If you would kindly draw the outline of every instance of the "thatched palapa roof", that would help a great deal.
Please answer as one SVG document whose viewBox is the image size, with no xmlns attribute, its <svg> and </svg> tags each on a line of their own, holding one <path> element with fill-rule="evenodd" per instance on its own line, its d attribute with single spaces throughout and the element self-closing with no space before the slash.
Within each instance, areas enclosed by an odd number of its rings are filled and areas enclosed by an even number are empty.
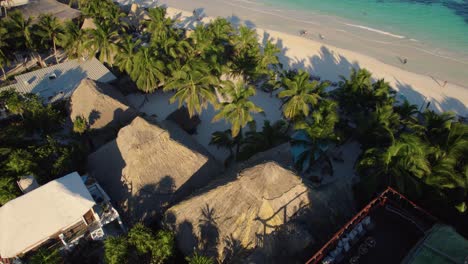
<svg viewBox="0 0 468 264">
<path fill-rule="evenodd" d="M 117 139 L 106 144 L 88 157 L 89 175 L 96 178 L 124 213 L 128 220 L 133 222 L 151 220 L 152 216 L 162 213 L 164 207 L 186 196 L 196 189 L 204 186 L 221 171 L 221 167 L 210 155 L 187 134 L 170 121 L 166 121 L 159 125 L 153 124 L 140 117 L 136 117 L 131 124 L 121 129 L 118 134 Z"/>
<path fill-rule="evenodd" d="M 190 254 L 195 250 L 214 257 L 220 261 L 231 260 L 239 248 L 255 250 L 249 259 L 257 264 L 258 251 L 263 262 L 266 259 L 278 261 L 280 255 L 286 252 L 292 256 L 303 250 L 314 242 L 319 242 L 329 237 L 354 211 L 354 203 L 349 182 L 342 182 L 314 188 L 286 167 L 290 167 L 289 144 L 284 144 L 270 150 L 256 155 L 228 173 L 225 178 L 215 182 L 192 197 L 168 209 L 165 216 L 165 224 L 176 232 L 180 249 L 186 254 Z"/>
<path fill-rule="evenodd" d="M 284 224 L 299 211 L 309 205 L 309 188 L 303 184 L 301 179 L 291 171 L 284 168 L 273 162 L 267 162 L 242 171 L 236 180 L 217 187 L 207 192 L 191 198 L 170 208 L 166 214 L 166 222 L 176 228 L 179 246 L 185 254 L 189 254 L 197 245 L 194 241 L 213 241 L 213 245 L 208 245 L 205 253 L 221 259 L 225 257 L 225 249 L 229 246 L 225 238 L 232 238 L 238 241 L 246 248 L 255 248 L 257 241 L 257 237 L 268 235 Z"/>
<path fill-rule="evenodd" d="M 56 17 L 61 21 L 72 20 L 80 16 L 81 12 L 79 10 L 71 8 L 69 5 L 61 3 L 55 0 L 37 0 L 33 1 L 27 1 L 27 4 L 19 7 L 19 9 L 25 18 L 31 18 L 36 19 L 42 14 L 50 14 Z"/>
<path fill-rule="evenodd" d="M 70 117 L 72 121 L 80 116 L 86 119 L 90 129 L 96 130 L 108 128 L 119 128 L 128 124 L 137 116 L 137 111 L 127 105 L 127 100 L 116 88 L 111 85 L 94 81 L 90 79 L 83 79 L 72 95 L 70 101 Z"/>
<path fill-rule="evenodd" d="M 94 22 L 94 19 L 92 18 L 85 18 L 81 27 L 82 30 L 87 29 L 95 29 L 97 28 Z"/>
</svg>

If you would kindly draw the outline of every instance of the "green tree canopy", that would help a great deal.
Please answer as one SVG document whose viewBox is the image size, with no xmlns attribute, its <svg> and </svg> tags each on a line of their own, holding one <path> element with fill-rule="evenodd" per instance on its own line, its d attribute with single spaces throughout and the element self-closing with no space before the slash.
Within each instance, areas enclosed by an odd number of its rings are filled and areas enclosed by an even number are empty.
<svg viewBox="0 0 468 264">
<path fill-rule="evenodd" d="M 49 48 L 51 43 L 53 48 L 56 63 L 58 63 L 57 50 L 57 44 L 59 41 L 59 36 L 63 31 L 63 27 L 59 20 L 54 16 L 50 14 L 42 14 L 39 16 L 39 20 L 37 24 L 37 30 L 35 34 L 39 36 L 41 44 L 42 44 L 43 48 Z"/>
<path fill-rule="evenodd" d="M 320 83 L 316 81 L 309 81 L 310 76 L 307 72 L 300 70 L 298 74 L 295 73 L 293 77 L 283 76 L 282 83 L 285 89 L 279 93 L 278 97 L 284 101 L 283 110 L 284 116 L 288 119 L 294 119 L 308 116 L 311 111 L 311 108 L 317 105 L 325 88 L 329 85 L 326 83 Z"/>
<path fill-rule="evenodd" d="M 246 126 L 249 122 L 253 121 L 252 113 L 262 113 L 263 111 L 260 107 L 256 106 L 253 102 L 248 99 L 252 96 L 255 95 L 255 91 L 254 87 L 244 84 L 244 82 L 240 81 L 236 84 L 230 81 L 226 81 L 224 89 L 224 93 L 227 94 L 230 99 L 229 102 L 223 103 L 221 106 L 221 110 L 214 116 L 212 121 L 216 122 L 222 119 L 224 119 L 231 124 L 231 128 L 232 136 L 235 137 L 240 133 L 242 128 Z"/>
<path fill-rule="evenodd" d="M 129 247 L 128 243 L 127 238 L 122 236 L 117 237 L 109 236 L 104 242 L 104 248 L 105 252 L 104 256 L 106 263 L 111 264 L 122 264 L 127 263 L 128 253 L 128 247 Z"/>
</svg>

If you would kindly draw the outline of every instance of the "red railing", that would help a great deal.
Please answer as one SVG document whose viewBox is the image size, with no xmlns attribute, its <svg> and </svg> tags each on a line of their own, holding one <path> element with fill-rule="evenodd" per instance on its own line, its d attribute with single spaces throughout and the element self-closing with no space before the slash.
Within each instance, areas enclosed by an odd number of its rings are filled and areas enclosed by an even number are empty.
<svg viewBox="0 0 468 264">
<path fill-rule="evenodd" d="M 382 192 L 379 196 L 374 199 L 367 205 L 347 223 L 337 232 L 334 235 L 316 254 L 305 263 L 308 264 L 318 264 L 338 242 L 341 238 L 343 234 L 350 230 L 357 224 L 362 221 L 365 217 L 369 215 L 370 211 L 382 206 L 383 206 L 387 203 L 389 194 L 393 194 L 409 203 L 413 208 L 418 210 L 435 221 L 435 217 L 434 217 L 401 194 L 389 186 L 385 191 Z"/>
</svg>

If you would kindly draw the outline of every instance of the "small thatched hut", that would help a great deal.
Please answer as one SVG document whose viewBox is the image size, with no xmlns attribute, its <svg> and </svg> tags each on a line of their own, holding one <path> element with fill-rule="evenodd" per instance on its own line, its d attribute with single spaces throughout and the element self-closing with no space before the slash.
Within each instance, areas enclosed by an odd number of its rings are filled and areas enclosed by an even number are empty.
<svg viewBox="0 0 468 264">
<path fill-rule="evenodd" d="M 160 125 L 153 124 L 140 117 L 136 117 L 131 124 L 121 129 L 116 139 L 106 144 L 88 158 L 88 169 L 89 175 L 96 178 L 122 211 L 129 222 L 144 221 L 151 221 L 154 216 L 160 214 L 166 207 L 190 194 L 193 190 L 203 187 L 221 171 L 221 167 L 210 154 L 199 145 L 186 133 L 175 124 L 170 121 L 165 121 Z"/>
<path fill-rule="evenodd" d="M 130 123 L 137 115 L 137 111 L 127 105 L 127 100 L 116 88 L 111 85 L 94 81 L 90 79 L 83 79 L 72 95 L 70 101 L 70 116 L 71 120 L 75 120 L 79 116 L 85 118 L 89 125 L 89 128 L 93 130 L 97 130 L 109 127 L 117 128 L 117 129 Z"/>
<path fill-rule="evenodd" d="M 237 176 L 234 171 L 223 179 L 208 187 L 197 195 L 168 209 L 165 216 L 165 224 L 176 232 L 179 247 L 184 254 L 190 254 L 195 250 L 214 257 L 221 261 L 231 260 L 243 252 L 254 252 L 248 259 L 254 263 L 259 259 L 279 260 L 285 256 L 289 258 L 309 246 L 314 242 L 329 238 L 337 224 L 341 224 L 354 212 L 354 205 L 350 191 L 350 186 L 346 184 L 332 185 L 318 189 L 313 189 L 292 171 L 287 169 L 272 161 L 264 161 L 268 155 L 275 155 L 288 147 L 288 143 L 261 154 L 245 163 L 253 166 L 243 170 Z M 255 166 L 253 162 L 261 162 Z"/>
</svg>

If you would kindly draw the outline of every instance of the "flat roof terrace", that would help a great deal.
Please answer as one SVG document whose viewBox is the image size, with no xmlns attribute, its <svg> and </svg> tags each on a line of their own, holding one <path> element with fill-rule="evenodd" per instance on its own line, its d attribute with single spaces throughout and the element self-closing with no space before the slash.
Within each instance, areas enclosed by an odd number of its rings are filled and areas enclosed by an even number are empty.
<svg viewBox="0 0 468 264">
<path fill-rule="evenodd" d="M 351 263 L 376 264 L 374 263 L 386 264 L 384 263 L 392 264 L 401 262 L 416 243 L 424 236 L 424 232 L 421 230 L 405 216 L 393 211 L 391 207 L 378 207 L 370 216 L 372 227 L 368 230 L 353 243 L 350 250 L 344 254 L 343 259 L 339 263 L 346 264 Z"/>
<path fill-rule="evenodd" d="M 353 264 L 364 263 L 362 264 L 385 263 L 401 263 L 412 249 L 426 234 L 436 222 L 435 218 L 394 190 L 389 188 L 365 207 L 350 221 L 339 231 L 306 263 L 309 264 L 334 264 L 338 263 L 343 264 L 348 263 Z"/>
</svg>

